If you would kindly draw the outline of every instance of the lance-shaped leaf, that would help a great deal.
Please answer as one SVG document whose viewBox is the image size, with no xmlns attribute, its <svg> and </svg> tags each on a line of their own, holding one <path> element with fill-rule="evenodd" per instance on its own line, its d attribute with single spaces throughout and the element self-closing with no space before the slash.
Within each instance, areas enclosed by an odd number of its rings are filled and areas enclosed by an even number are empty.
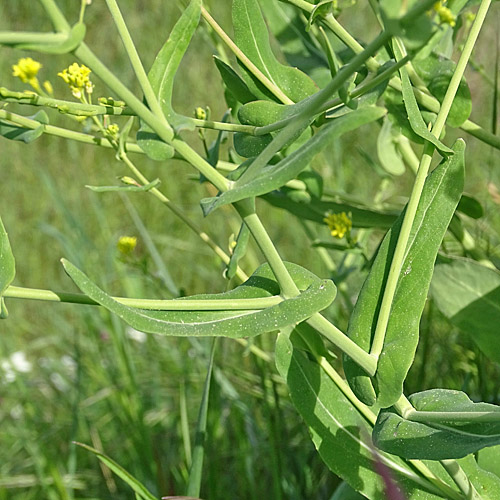
<svg viewBox="0 0 500 500">
<path fill-rule="evenodd" d="M 378 417 L 373 434 L 374 441 L 380 449 L 404 458 L 437 460 L 462 458 L 483 448 L 500 444 L 500 407 L 492 404 L 472 402 L 464 392 L 444 389 L 434 389 L 414 394 L 409 399 L 416 411 L 406 419 L 397 414 L 393 408 L 382 410 Z"/>
<path fill-rule="evenodd" d="M 396 148 L 396 144 L 392 132 L 392 123 L 387 116 L 384 120 L 383 125 L 377 139 L 377 152 L 378 158 L 384 170 L 390 174 L 397 176 L 404 174 L 406 169 L 403 161 L 399 153 Z"/>
<path fill-rule="evenodd" d="M 426 300 L 436 257 L 443 238 L 461 196 L 464 182 L 464 155 L 465 143 L 460 139 L 453 147 L 454 154 L 440 164 L 426 180 L 417 209 L 392 305 L 383 348 L 379 361 L 374 383 L 359 366 L 345 355 L 344 360 L 344 369 L 351 388 L 362 401 L 370 406 L 376 402 L 382 407 L 392 406 L 402 394 L 403 383 L 414 358 L 419 336 L 419 322 Z M 347 335 L 366 351 L 370 350 L 388 274 L 401 228 L 404 211 L 386 235 L 380 247 L 370 272 L 362 288 L 349 322 Z"/>
<path fill-rule="evenodd" d="M 187 128 L 194 129 L 191 119 L 180 116 L 172 108 L 172 98 L 174 79 L 179 66 L 198 25 L 201 13 L 201 0 L 192 0 L 173 28 L 167 41 L 157 55 L 148 75 L 149 80 L 166 118 L 170 125 L 177 129 Z M 139 145 L 149 157 L 155 160 L 164 160 L 173 157 L 173 148 L 161 140 L 150 127 L 141 121 L 141 126 L 137 134 L 137 141 Z"/>
<path fill-rule="evenodd" d="M 336 119 L 324 127 L 301 147 L 275 165 L 268 165 L 262 169 L 258 176 L 244 184 L 238 185 L 232 189 L 223 193 L 218 197 L 203 199 L 201 203 L 205 216 L 222 205 L 265 194 L 281 187 L 288 181 L 297 177 L 299 173 L 305 169 L 316 154 L 334 139 L 363 125 L 378 119 L 384 115 L 385 109 L 376 107 L 365 107 Z"/>
<path fill-rule="evenodd" d="M 0 120 L 0 135 L 11 140 L 22 141 L 27 144 L 32 142 L 41 136 L 44 131 L 43 125 L 49 123 L 49 117 L 45 111 L 41 110 L 32 116 L 26 117 L 40 123 L 40 126 L 33 129 L 31 128 L 26 128 L 6 121 Z"/>
<path fill-rule="evenodd" d="M 500 362 L 500 272 L 483 266 L 473 261 L 464 261 L 460 260 L 436 266 L 431 285 L 431 294 L 438 309 L 455 325 L 465 333 L 469 334 L 471 338 L 488 357 L 496 362 Z"/>
<path fill-rule="evenodd" d="M 214 61 L 227 88 L 237 101 L 243 104 L 256 100 L 256 97 L 251 93 L 246 84 L 241 78 L 233 69 L 233 68 L 214 55 Z"/>
<path fill-rule="evenodd" d="M 173 311 L 154 311 L 128 307 L 117 302 L 102 290 L 74 265 L 63 259 L 63 264 L 67 273 L 83 293 L 121 318 L 134 328 L 141 331 L 172 336 L 223 336 L 235 338 L 249 337 L 277 330 L 291 324 L 298 323 L 329 306 L 336 295 L 336 287 L 331 280 L 322 280 L 299 266 L 291 264 L 287 266 L 299 289 L 303 291 L 296 297 L 285 300 L 277 300 L 275 304 L 263 309 L 257 310 L 248 309 L 226 310 L 227 302 L 214 310 L 200 310 L 200 305 L 193 303 L 193 310 Z M 249 307 L 241 299 L 268 297 L 279 294 L 279 288 L 267 263 L 260 267 L 247 282 L 232 291 L 222 294 L 193 296 L 187 299 L 178 299 L 185 308 L 186 300 L 208 301 L 212 302 L 223 299 L 239 300 L 243 307 Z"/>
<path fill-rule="evenodd" d="M 452 153 L 452 150 L 441 142 L 436 136 L 431 133 L 423 119 L 415 97 L 408 73 L 407 69 L 403 66 L 399 70 L 401 78 L 402 90 L 404 104 L 406 109 L 411 127 L 414 132 L 425 140 L 432 143 L 443 156 L 447 156 Z M 398 61 L 402 59 L 403 55 L 396 41 L 393 45 L 395 55 Z"/>
<path fill-rule="evenodd" d="M 15 276 L 15 260 L 11 248 L 7 233 L 0 217 L 0 318 L 6 318 L 8 314 L 2 295 L 12 282 Z"/>
<path fill-rule="evenodd" d="M 287 383 L 293 404 L 307 425 L 313 442 L 325 464 L 337 475 L 370 500 L 387 500 L 383 482 L 376 471 L 374 449 L 370 437 L 375 416 L 365 406 L 365 413 L 359 410 L 363 405 L 355 406 L 348 396 L 349 388 L 343 383 L 343 390 L 328 376 L 323 368 L 302 351 L 284 334 L 280 332 L 276 344 L 276 363 L 278 370 Z M 397 457 L 381 453 L 378 459 L 389 468 L 394 480 L 404 491 L 409 500 L 436 500 L 441 497 L 438 490 L 412 470 L 410 466 Z M 443 470 L 436 474 L 442 477 Z"/>
<path fill-rule="evenodd" d="M 283 93 L 292 101 L 297 102 L 317 92 L 318 88 L 312 79 L 299 69 L 284 65 L 278 61 L 271 48 L 268 31 L 257 0 L 233 0 L 233 24 L 235 41 L 237 45 L 254 65 Z M 269 99 L 276 98 L 255 77 L 249 70 L 242 65 L 243 76 L 248 87 L 252 93 L 260 98 Z"/>
</svg>

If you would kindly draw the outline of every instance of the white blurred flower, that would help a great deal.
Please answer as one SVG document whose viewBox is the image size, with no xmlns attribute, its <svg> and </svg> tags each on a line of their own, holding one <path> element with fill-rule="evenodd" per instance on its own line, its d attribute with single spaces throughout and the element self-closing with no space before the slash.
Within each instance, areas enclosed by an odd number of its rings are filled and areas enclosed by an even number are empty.
<svg viewBox="0 0 500 500">
<path fill-rule="evenodd" d="M 0 367 L 4 373 L 4 382 L 11 382 L 15 380 L 16 376 L 16 372 L 21 373 L 26 373 L 30 372 L 32 368 L 32 364 L 26 358 L 26 354 L 22 351 L 15 351 L 9 358 L 4 360 L 0 363 Z"/>
<path fill-rule="evenodd" d="M 63 355 L 61 358 L 61 361 L 63 365 L 69 372 L 73 374 L 75 372 L 76 372 L 77 367 L 77 363 L 76 362 L 71 356 L 67 355 Z"/>
<path fill-rule="evenodd" d="M 147 338 L 147 335 L 143 332 L 137 330 L 131 327 L 127 327 L 126 332 L 127 336 L 131 339 L 137 342 L 142 343 L 146 342 Z"/>
<path fill-rule="evenodd" d="M 30 372 L 32 368 L 32 363 L 27 360 L 24 351 L 17 351 L 10 356 L 10 360 L 12 367 L 14 370 L 22 373 L 26 373 Z"/>
</svg>

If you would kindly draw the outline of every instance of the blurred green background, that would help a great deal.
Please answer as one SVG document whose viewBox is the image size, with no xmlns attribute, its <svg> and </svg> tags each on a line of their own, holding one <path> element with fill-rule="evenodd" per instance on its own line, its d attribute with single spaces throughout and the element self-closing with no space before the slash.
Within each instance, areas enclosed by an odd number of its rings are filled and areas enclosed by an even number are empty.
<svg viewBox="0 0 500 500">
<path fill-rule="evenodd" d="M 208 362 L 209 341 L 139 335 L 105 312 L 92 307 L 9 300 L 9 319 L 0 323 L 0 499 L 131 499 L 131 491 L 98 462 L 95 457 L 71 443 L 78 440 L 103 450 L 147 485 L 157 495 L 182 495 L 187 477 L 190 448 Z M 124 165 L 116 161 L 113 152 L 45 135 L 30 145 L 0 140 L 0 210 L 17 262 L 16 286 L 76 291 L 59 264 L 61 256 L 70 259 L 112 294 L 136 297 L 171 297 L 165 285 L 166 273 L 182 294 L 224 291 L 228 286 L 221 263 L 204 244 L 156 200 L 144 193 L 132 194 L 128 205 L 117 193 L 94 194 L 83 186 L 116 184 L 116 177 L 129 174 Z M 210 404 L 207 453 L 202 497 L 207 499 L 306 498 L 330 499 L 338 481 L 322 464 L 272 365 L 236 342 L 225 340 L 219 345 Z M 424 329 L 432 330 L 432 340 L 423 343 L 413 369 L 414 390 L 440 386 L 468 390 L 474 395 L 487 395 L 487 401 L 498 397 L 498 368 L 483 362 L 477 348 L 429 306 L 424 317 Z M 382 179 L 366 157 L 375 158 L 377 127 L 338 140 L 314 164 L 328 188 L 354 196 L 369 205 L 377 195 Z M 238 233 L 238 219 L 230 209 L 220 210 L 203 220 L 198 200 L 213 192 L 200 182 L 188 164 L 173 160 L 160 164 L 138 155 L 133 157 L 149 179 L 160 178 L 162 190 L 226 250 L 231 233 Z M 199 29 L 177 76 L 174 103 L 177 110 L 190 116 L 196 106 L 209 106 L 216 120 L 226 112 L 222 82 L 213 62 L 213 42 L 205 28 Z M 484 218 L 467 222 L 469 229 L 493 258 L 499 258 L 498 245 L 499 208 L 488 192 L 489 182 L 499 187 L 498 152 L 465 135 L 468 160 L 466 190 L 484 203 Z M 176 2 L 155 0 L 119 2 L 145 65 L 148 69 L 181 11 Z M 491 131 L 494 107 L 493 79 L 499 10 L 498 2 L 492 9 L 474 55 L 476 67 L 468 72 L 474 107 L 472 119 Z M 302 265 L 321 276 L 328 277 L 328 270 L 311 247 L 299 220 L 260 201 L 258 208 L 273 239 L 284 258 Z M 104 2 L 94 1 L 86 13 L 88 44 L 138 96 L 140 92 Z M 72 99 L 68 89 L 56 74 L 74 61 L 70 55 L 52 56 L 15 51 L 2 47 L 0 51 L 0 86 L 22 91 L 25 87 L 10 74 L 19 57 L 32 56 L 43 64 L 39 79 L 52 81 L 57 98 Z M 0 30 L 50 31 L 52 27 L 39 3 L 4 0 L 0 4 Z M 365 42 L 376 32 L 376 24 L 363 4 L 345 10 L 341 22 Z M 331 315 L 343 329 L 364 273 L 356 271 L 348 281 L 346 296 L 352 299 L 332 308 Z M 413 178 L 409 172 L 385 188 L 382 204 L 402 206 Z M 230 0 L 206 2 L 214 17 L 230 32 Z M 122 257 L 115 246 L 122 235 L 138 237 L 138 246 L 131 257 Z M 262 258 L 253 246 L 241 266 L 250 274 Z M 62 0 L 58 3 L 71 21 L 77 19 L 79 2 Z M 144 227 L 160 254 L 164 269 L 153 259 L 144 239 Z M 51 123 L 82 128 L 63 116 L 50 112 Z M 257 338 L 255 346 L 272 353 L 272 337 Z M 185 138 L 202 154 L 202 145 L 196 133 L 186 133 Z M 95 97 L 110 94 L 101 82 L 96 81 Z M 383 233 L 376 231 L 370 237 L 369 248 L 373 250 Z M 35 108 L 14 106 L 8 108 L 30 116 Z M 324 240 L 328 238 L 327 227 L 318 228 Z M 449 132 L 448 143 L 458 132 Z"/>
</svg>

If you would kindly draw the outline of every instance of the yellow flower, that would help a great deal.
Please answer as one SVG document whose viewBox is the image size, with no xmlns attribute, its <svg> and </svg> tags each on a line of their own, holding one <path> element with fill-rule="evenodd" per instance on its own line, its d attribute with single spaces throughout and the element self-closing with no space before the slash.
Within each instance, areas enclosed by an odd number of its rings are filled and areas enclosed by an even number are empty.
<svg viewBox="0 0 500 500">
<path fill-rule="evenodd" d="M 434 4 L 434 9 L 437 13 L 439 17 L 441 24 L 447 24 L 453 27 L 456 25 L 456 18 L 450 9 L 444 6 L 442 1 L 439 1 Z"/>
<path fill-rule="evenodd" d="M 137 244 L 137 237 L 123 236 L 118 239 L 117 247 L 120 253 L 124 255 L 130 255 L 134 250 Z"/>
<path fill-rule="evenodd" d="M 69 86 L 74 97 L 81 99 L 83 90 L 90 94 L 93 90 L 94 86 L 90 80 L 89 77 L 91 70 L 84 65 L 79 65 L 78 63 L 74 63 L 58 74 Z"/>
<path fill-rule="evenodd" d="M 326 216 L 323 220 L 328 226 L 333 237 L 342 238 L 347 234 L 348 235 L 352 228 L 352 219 L 344 212 L 336 214 L 330 214 Z"/>
<path fill-rule="evenodd" d="M 17 64 L 12 66 L 13 76 L 20 78 L 23 83 L 29 83 L 32 85 L 37 82 L 37 75 L 39 71 L 42 66 L 42 64 L 29 57 L 27 58 L 20 58 Z"/>
<path fill-rule="evenodd" d="M 53 87 L 50 81 L 49 82 L 48 80 L 43 83 L 43 86 L 46 92 L 50 95 L 54 94 L 53 93 Z"/>
<path fill-rule="evenodd" d="M 116 124 L 110 124 L 110 125 L 106 127 L 106 131 L 109 136 L 113 139 L 118 139 L 119 131 L 119 126 Z"/>
<path fill-rule="evenodd" d="M 205 120 L 207 119 L 207 114 L 206 110 L 200 107 L 197 107 L 194 112 L 194 115 L 196 119 Z"/>
</svg>

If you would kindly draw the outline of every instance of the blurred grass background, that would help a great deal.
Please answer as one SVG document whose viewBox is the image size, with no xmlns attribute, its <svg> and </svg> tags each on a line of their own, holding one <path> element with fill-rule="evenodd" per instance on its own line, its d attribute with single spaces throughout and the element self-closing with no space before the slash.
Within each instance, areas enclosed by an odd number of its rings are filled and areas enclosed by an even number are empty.
<svg viewBox="0 0 500 500">
<path fill-rule="evenodd" d="M 209 341 L 139 336 L 109 314 L 92 307 L 9 300 L 10 317 L 0 325 L 0 499 L 131 499 L 131 491 L 88 453 L 71 443 L 78 440 L 103 450 L 141 480 L 158 496 L 183 494 L 189 468 L 190 448 L 208 362 Z M 65 276 L 58 259 L 64 256 L 82 268 L 111 294 L 141 297 L 168 297 L 162 278 L 125 203 L 116 193 L 98 194 L 85 189 L 85 185 L 110 185 L 127 172 L 110 151 L 46 136 L 29 145 L 2 140 L 0 159 L 0 211 L 17 259 L 17 286 L 73 291 L 72 283 Z M 202 497 L 209 499 L 240 498 L 329 499 L 338 481 L 321 463 L 271 364 L 250 354 L 247 348 L 229 340 L 219 343 L 210 404 L 207 453 Z M 152 197 L 142 194 L 133 194 L 129 198 L 154 242 L 175 285 L 186 294 L 223 291 L 228 285 L 217 257 Z M 483 364 L 474 345 L 431 309 L 424 318 L 433 341 L 419 355 L 412 372 L 417 380 L 410 391 L 441 385 L 491 396 L 497 388 L 491 378 L 498 369 Z M 149 178 L 161 178 L 161 189 L 225 249 L 230 235 L 239 229 L 232 210 L 220 210 L 203 220 L 198 201 L 207 194 L 207 186 L 198 182 L 188 164 L 172 160 L 163 165 L 136 155 L 140 167 Z M 374 156 L 377 128 L 370 133 L 353 134 L 332 146 L 315 164 L 331 189 L 353 194 L 368 203 L 375 198 L 381 179 L 358 150 Z M 213 49 L 205 30 L 198 30 L 177 77 L 175 108 L 189 116 L 196 106 L 210 106 L 214 118 L 222 117 L 226 109 L 220 77 L 212 61 Z M 120 5 L 147 68 L 181 12 L 175 2 L 122 0 Z M 498 244 L 494 238 L 489 244 L 488 227 L 499 228 L 498 206 L 488 197 L 487 183 L 500 184 L 496 151 L 467 136 L 468 149 L 467 191 L 478 197 L 485 205 L 485 217 L 468 227 L 484 246 Z M 265 224 L 284 258 L 298 263 L 326 278 L 327 269 L 311 248 L 298 220 L 259 202 Z M 95 1 L 86 13 L 88 44 L 137 94 L 141 95 L 104 3 Z M 69 91 L 56 74 L 75 60 L 69 55 L 53 57 L 42 54 L 21 53 L 2 47 L 0 51 L 0 85 L 16 90 L 24 88 L 11 74 L 11 66 L 21 57 L 31 56 L 44 64 L 39 77 L 53 82 L 56 97 L 70 99 Z M 0 3 L 0 30 L 51 30 L 51 26 L 39 3 L 5 0 Z M 472 118 L 490 131 L 494 107 L 492 86 L 476 71 L 468 71 L 474 106 Z M 494 5 L 474 56 L 490 79 L 494 79 L 494 51 L 484 49 L 495 45 L 499 8 Z M 355 34 L 367 41 L 376 27 L 364 5 L 348 9 L 340 20 Z M 387 194 L 388 202 L 401 203 L 411 184 L 411 173 L 395 181 Z M 139 243 L 133 258 L 123 259 L 115 247 L 121 235 L 138 235 Z M 230 0 L 207 2 L 219 23 L 230 31 Z M 60 0 L 59 4 L 70 20 L 76 20 L 79 2 Z M 254 247 L 243 264 L 249 274 L 262 259 Z M 254 341 L 262 350 L 272 352 L 273 338 L 267 337 Z M 337 325 L 345 326 L 344 308 L 335 309 Z M 108 90 L 96 80 L 95 96 L 108 96 Z M 362 276 L 355 275 L 349 292 L 354 297 Z M 196 133 L 189 134 L 190 144 L 203 152 Z M 51 123 L 69 123 L 67 118 L 51 113 Z M 34 108 L 17 108 L 17 113 L 34 114 Z M 382 233 L 375 233 L 374 245 Z"/>
</svg>

